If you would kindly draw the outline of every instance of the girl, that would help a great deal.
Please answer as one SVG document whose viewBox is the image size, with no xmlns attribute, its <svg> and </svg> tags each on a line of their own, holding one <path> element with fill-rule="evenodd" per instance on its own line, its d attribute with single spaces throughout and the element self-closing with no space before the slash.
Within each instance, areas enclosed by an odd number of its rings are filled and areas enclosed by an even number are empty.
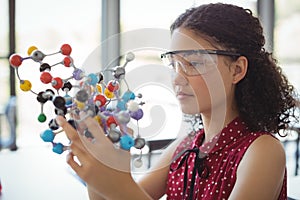
<svg viewBox="0 0 300 200">
<path fill-rule="evenodd" d="M 70 151 L 67 162 L 87 184 L 90 199 L 158 199 L 166 194 L 168 199 L 286 199 L 286 185 L 285 152 L 280 142 L 272 135 L 286 128 L 294 114 L 295 104 L 293 89 L 281 71 L 272 55 L 263 48 L 265 41 L 262 28 L 257 18 L 253 16 L 251 11 L 234 5 L 217 3 L 199 6 L 188 10 L 177 18 L 171 27 L 171 51 L 162 55 L 163 60 L 174 69 L 172 82 L 183 113 L 195 115 L 200 114 L 203 128 L 177 140 L 166 149 L 161 157 L 161 161 L 137 183 L 131 178 L 129 157 L 120 152 L 121 150 L 114 149 L 95 120 L 88 118 L 83 121 L 100 143 L 96 151 L 104 152 L 101 158 L 111 157 L 109 166 L 93 155 L 92 151 L 85 146 L 85 140 L 78 136 L 77 131 L 70 126 L 63 117 L 58 116 L 57 121 L 71 140 Z M 122 165 L 121 170 L 116 170 L 112 165 Z M 74 160 L 75 155 L 78 159 L 79 163 Z"/>
</svg>

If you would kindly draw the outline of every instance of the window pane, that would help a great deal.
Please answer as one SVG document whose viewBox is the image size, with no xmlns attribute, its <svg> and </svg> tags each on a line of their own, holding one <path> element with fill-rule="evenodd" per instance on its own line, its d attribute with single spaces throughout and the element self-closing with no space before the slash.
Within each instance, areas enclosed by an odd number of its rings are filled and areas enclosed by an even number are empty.
<svg viewBox="0 0 300 200">
<path fill-rule="evenodd" d="M 197 6 L 204 3 L 221 2 L 219 1 L 187 0 L 153 0 L 149 1 L 131 0 L 121 0 L 120 17 L 121 15 L 121 54 L 131 51 L 136 54 L 136 59 L 127 66 L 127 76 L 128 80 L 131 84 L 132 90 L 136 89 L 138 92 L 142 93 L 146 102 L 144 106 L 145 117 L 140 122 L 140 134 L 149 139 L 164 139 L 176 137 L 179 132 L 184 132 L 180 129 L 185 129 L 185 124 L 182 123 L 182 116 L 177 99 L 175 97 L 171 84 L 169 71 L 163 66 L 159 56 L 163 51 L 169 47 L 169 43 L 170 37 L 169 28 L 172 22 L 182 13 L 187 9 L 193 6 Z M 237 1 L 222 1 L 225 3 L 232 3 L 250 9 L 256 14 L 256 0 L 246 1 Z"/>
<path fill-rule="evenodd" d="M 56 0 L 47 1 L 29 0 L 24 1 L 20 0 L 16 0 L 16 22 L 17 44 L 17 51 L 27 51 L 27 48 L 33 45 L 37 46 L 39 49 L 47 51 L 56 51 L 63 43 L 69 43 L 73 48 L 72 54 L 77 64 L 81 64 L 89 53 L 100 43 L 100 27 L 101 23 L 100 19 L 101 15 L 101 0 L 87 0 L 83 2 L 80 0 L 68 0 L 64 1 Z"/>
<path fill-rule="evenodd" d="M 9 52 L 9 20 L 8 15 L 9 17 L 8 10 L 8 1 L 3 1 L 1 2 L 0 11 L 0 56 L 1 57 L 0 62 L 0 92 L 1 90 L 0 97 L 0 109 L 3 109 L 3 106 L 7 103 L 9 96 L 10 93 L 9 88 L 9 66 L 6 57 L 8 56 Z"/>
<path fill-rule="evenodd" d="M 148 1 L 132 0 L 121 0 L 121 7 L 120 11 L 121 17 L 121 27 L 123 32 L 134 29 L 149 28 L 161 28 L 168 29 L 171 24 L 175 19 L 176 17 L 187 9 L 191 7 L 196 6 L 207 3 L 215 3 L 219 2 L 235 4 L 243 7 L 251 9 L 256 14 L 256 5 L 257 1 L 255 0 L 242 1 L 238 0 L 225 0 L 221 1 L 215 0 L 184 0 L 186 1 L 178 0 L 163 0 L 165 1 L 157 0 Z"/>
<path fill-rule="evenodd" d="M 0 71 L 1 69 L 0 78 L 0 108 L 3 108 L 7 102 L 9 98 L 10 93 L 9 88 L 9 64 L 7 59 L 0 59 Z"/>
<path fill-rule="evenodd" d="M 276 10 L 276 18 L 274 36 L 274 50 L 277 57 L 281 66 L 291 82 L 299 91 L 300 87 L 299 77 L 300 73 L 300 50 L 299 52 L 300 36 L 299 38 L 300 32 L 299 22 L 300 20 L 300 1 L 296 0 L 275 0 Z"/>
<path fill-rule="evenodd" d="M 9 22 L 8 5 L 8 1 L 3 1 L 1 2 L 0 11 L 0 48 L 0 56 L 3 57 L 8 55 L 9 47 L 8 49 L 9 41 L 9 37 L 8 39 L 9 31 Z"/>
<path fill-rule="evenodd" d="M 100 43 L 101 37 L 100 33 L 101 21 L 101 0 L 85 0 L 84 2 L 80 0 L 67 0 L 63 1 L 57 0 L 46 1 L 30 0 L 16 0 L 16 51 L 24 57 L 27 57 L 27 49 L 31 46 L 35 46 L 45 54 L 51 54 L 59 51 L 61 46 L 66 43 L 70 44 L 72 48 L 71 56 L 74 60 L 75 66 L 80 68 L 89 55 Z M 19 89 L 19 83 L 17 83 L 18 104 L 20 105 L 18 110 L 19 120 L 19 127 L 22 127 L 22 130 L 27 130 L 27 134 L 31 132 L 35 134 L 37 130 L 41 131 L 47 128 L 47 124 L 42 124 L 38 122 L 37 118 L 40 113 L 41 106 L 36 100 L 36 96 L 29 92 L 25 93 Z M 30 80 L 32 84 L 32 91 L 39 92 L 52 87 L 41 84 L 39 77 L 40 77 L 39 64 L 29 60 L 24 60 L 19 70 L 20 78 Z M 72 69 L 67 68 L 62 65 L 56 65 L 51 70 L 52 77 L 59 77 L 66 79 L 72 75 Z M 52 56 L 47 56 L 43 61 L 51 65 L 63 61 L 63 56 L 59 54 Z M 54 111 L 54 106 L 50 103 L 46 103 L 44 109 L 47 118 L 47 122 L 55 116 Z M 33 113 L 30 115 L 27 113 Z M 36 139 L 39 140 L 38 136 Z"/>
</svg>

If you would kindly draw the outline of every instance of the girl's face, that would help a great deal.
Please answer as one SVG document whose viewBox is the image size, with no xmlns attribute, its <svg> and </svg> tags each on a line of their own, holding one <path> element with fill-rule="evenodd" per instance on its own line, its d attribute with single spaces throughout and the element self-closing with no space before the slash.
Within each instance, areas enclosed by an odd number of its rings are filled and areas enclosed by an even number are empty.
<svg viewBox="0 0 300 200">
<path fill-rule="evenodd" d="M 228 61 L 225 56 L 210 54 L 175 54 L 171 56 L 175 61 L 173 65 L 176 65 L 172 79 L 172 83 L 176 94 L 176 96 L 180 103 L 182 111 L 187 114 L 206 114 L 211 115 L 213 111 L 225 113 L 229 106 L 233 106 L 234 100 L 234 84 L 232 84 L 233 78 L 233 73 L 230 69 Z M 188 50 L 217 50 L 217 48 L 203 38 L 189 30 L 181 28 L 174 30 L 172 35 L 171 46 L 171 51 Z M 193 66 L 198 67 L 198 69 L 192 69 Z"/>
</svg>

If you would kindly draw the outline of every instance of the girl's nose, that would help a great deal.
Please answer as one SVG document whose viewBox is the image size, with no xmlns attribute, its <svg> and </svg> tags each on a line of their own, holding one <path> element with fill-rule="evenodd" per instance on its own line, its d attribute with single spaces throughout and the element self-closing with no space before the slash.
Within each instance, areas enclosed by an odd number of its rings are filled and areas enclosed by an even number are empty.
<svg viewBox="0 0 300 200">
<path fill-rule="evenodd" d="M 188 81 L 184 74 L 184 73 L 180 67 L 179 69 L 176 69 L 178 70 L 172 72 L 172 83 L 175 85 L 179 85 L 183 86 L 188 84 Z"/>
</svg>

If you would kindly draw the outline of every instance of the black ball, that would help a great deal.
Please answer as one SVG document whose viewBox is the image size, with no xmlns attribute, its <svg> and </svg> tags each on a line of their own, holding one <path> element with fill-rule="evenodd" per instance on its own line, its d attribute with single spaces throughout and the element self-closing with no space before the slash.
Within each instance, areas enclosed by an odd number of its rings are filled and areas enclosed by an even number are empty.
<svg viewBox="0 0 300 200">
<path fill-rule="evenodd" d="M 50 64 L 44 63 L 40 65 L 40 72 L 42 72 L 46 70 L 50 71 L 51 70 L 51 66 L 49 65 Z"/>
<path fill-rule="evenodd" d="M 73 119 L 69 119 L 68 122 L 75 130 L 77 126 L 77 125 L 76 121 Z"/>
<path fill-rule="evenodd" d="M 57 120 L 54 119 L 50 120 L 50 121 L 48 125 L 51 130 L 56 130 L 60 127 L 59 126 L 56 121 Z"/>
<path fill-rule="evenodd" d="M 64 92 L 67 88 L 67 91 L 70 91 L 72 88 L 72 84 L 69 82 L 65 82 L 67 83 L 64 83 L 63 87 L 61 88 Z"/>
<path fill-rule="evenodd" d="M 46 103 L 49 99 L 44 97 L 43 94 L 46 92 L 41 91 L 43 92 L 39 92 L 36 98 L 38 102 L 42 103 Z"/>
<path fill-rule="evenodd" d="M 53 101 L 54 106 L 58 109 L 64 110 L 65 109 L 65 105 L 66 103 L 65 98 L 60 96 L 56 96 Z"/>
<path fill-rule="evenodd" d="M 80 102 L 84 102 L 88 100 L 89 95 L 88 94 L 85 90 L 79 90 L 76 95 L 76 99 Z"/>
</svg>

